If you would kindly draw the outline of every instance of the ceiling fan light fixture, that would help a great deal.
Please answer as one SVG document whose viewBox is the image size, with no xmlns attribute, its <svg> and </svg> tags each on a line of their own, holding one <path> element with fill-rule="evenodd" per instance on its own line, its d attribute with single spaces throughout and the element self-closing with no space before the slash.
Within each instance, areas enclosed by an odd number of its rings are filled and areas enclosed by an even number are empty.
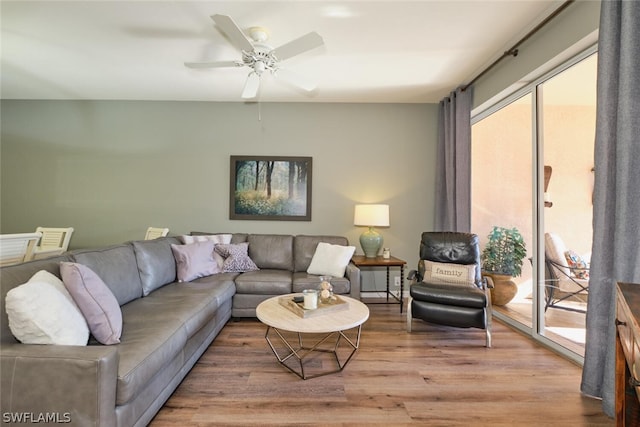
<svg viewBox="0 0 640 427">
<path fill-rule="evenodd" d="M 260 75 L 265 71 L 266 67 L 265 63 L 263 61 L 259 60 L 255 62 L 253 68 L 256 74 Z"/>
<path fill-rule="evenodd" d="M 259 26 L 255 26 L 248 29 L 249 35 L 254 42 L 259 43 L 264 43 L 269 38 L 270 34 L 269 30 L 264 27 Z"/>
</svg>

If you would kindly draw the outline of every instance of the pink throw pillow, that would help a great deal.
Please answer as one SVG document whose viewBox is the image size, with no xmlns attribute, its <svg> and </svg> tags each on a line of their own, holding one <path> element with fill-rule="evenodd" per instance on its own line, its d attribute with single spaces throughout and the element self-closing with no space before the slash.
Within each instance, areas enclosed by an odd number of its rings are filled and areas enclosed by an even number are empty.
<svg viewBox="0 0 640 427">
<path fill-rule="evenodd" d="M 213 255 L 215 243 L 212 241 L 205 241 L 182 245 L 171 244 L 171 246 L 176 263 L 178 281 L 185 282 L 191 281 L 197 278 L 212 275 L 221 272 L 218 264 Z"/>
<path fill-rule="evenodd" d="M 99 276 L 87 266 L 80 264 L 68 262 L 61 262 L 60 267 L 61 275 L 65 286 L 82 313 L 93 336 L 102 344 L 119 344 L 122 332 L 122 313 L 116 297 Z"/>
</svg>

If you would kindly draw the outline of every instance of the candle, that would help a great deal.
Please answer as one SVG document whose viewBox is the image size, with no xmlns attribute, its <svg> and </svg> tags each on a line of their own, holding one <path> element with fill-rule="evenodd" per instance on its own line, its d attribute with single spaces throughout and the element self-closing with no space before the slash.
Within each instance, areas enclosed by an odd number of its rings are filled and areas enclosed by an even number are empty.
<svg viewBox="0 0 640 427">
<path fill-rule="evenodd" d="M 310 289 L 306 289 L 308 290 L 303 290 L 304 301 L 303 305 L 305 310 L 306 309 L 316 309 L 317 307 L 318 295 L 316 290 Z"/>
</svg>

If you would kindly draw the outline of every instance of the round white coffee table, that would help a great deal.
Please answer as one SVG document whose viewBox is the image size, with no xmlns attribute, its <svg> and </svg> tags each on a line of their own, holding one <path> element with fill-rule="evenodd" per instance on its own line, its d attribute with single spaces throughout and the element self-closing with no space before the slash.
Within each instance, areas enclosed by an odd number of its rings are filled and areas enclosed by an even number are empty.
<svg viewBox="0 0 640 427">
<path fill-rule="evenodd" d="M 290 298 L 301 294 L 291 294 L 269 298 L 258 305 L 256 311 L 258 319 L 267 326 L 265 338 L 275 356 L 282 365 L 303 379 L 307 379 L 342 371 L 359 347 L 362 324 L 369 318 L 369 310 L 366 305 L 355 299 L 341 295 L 338 297 L 345 301 L 347 307 L 338 311 L 331 311 L 308 317 L 302 317 L 282 304 L 280 298 Z M 305 362 L 313 358 L 320 353 L 329 353 L 333 355 L 337 367 L 333 369 L 311 373 L 305 373 Z M 347 348 L 346 358 L 341 362 L 339 353 L 341 346 Z M 305 339 L 312 342 L 311 346 L 304 343 Z M 326 344 L 330 344 L 329 348 L 322 347 Z"/>
</svg>

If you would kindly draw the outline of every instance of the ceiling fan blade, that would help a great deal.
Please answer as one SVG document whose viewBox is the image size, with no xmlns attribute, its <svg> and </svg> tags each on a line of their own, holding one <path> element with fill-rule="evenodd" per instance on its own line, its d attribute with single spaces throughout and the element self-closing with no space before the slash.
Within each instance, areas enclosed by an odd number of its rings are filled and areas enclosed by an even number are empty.
<svg viewBox="0 0 640 427">
<path fill-rule="evenodd" d="M 317 87 L 316 83 L 309 79 L 299 74 L 286 69 L 278 69 L 275 73 L 276 78 L 294 86 L 309 92 L 313 91 Z"/>
<path fill-rule="evenodd" d="M 213 62 L 185 62 L 184 64 L 186 67 L 195 69 L 216 68 L 233 67 L 242 66 L 235 61 L 215 61 Z"/>
<path fill-rule="evenodd" d="M 291 41 L 273 50 L 273 53 L 280 61 L 302 53 L 320 46 L 324 44 L 322 37 L 316 32 L 311 32 L 307 34 Z"/>
<path fill-rule="evenodd" d="M 256 97 L 257 95 L 260 83 L 260 76 L 254 72 L 253 72 L 248 75 L 242 94 L 242 99 L 251 99 Z"/>
<path fill-rule="evenodd" d="M 217 14 L 211 17 L 213 20 L 235 45 L 242 50 L 249 52 L 253 51 L 253 45 L 230 16 Z"/>
</svg>

